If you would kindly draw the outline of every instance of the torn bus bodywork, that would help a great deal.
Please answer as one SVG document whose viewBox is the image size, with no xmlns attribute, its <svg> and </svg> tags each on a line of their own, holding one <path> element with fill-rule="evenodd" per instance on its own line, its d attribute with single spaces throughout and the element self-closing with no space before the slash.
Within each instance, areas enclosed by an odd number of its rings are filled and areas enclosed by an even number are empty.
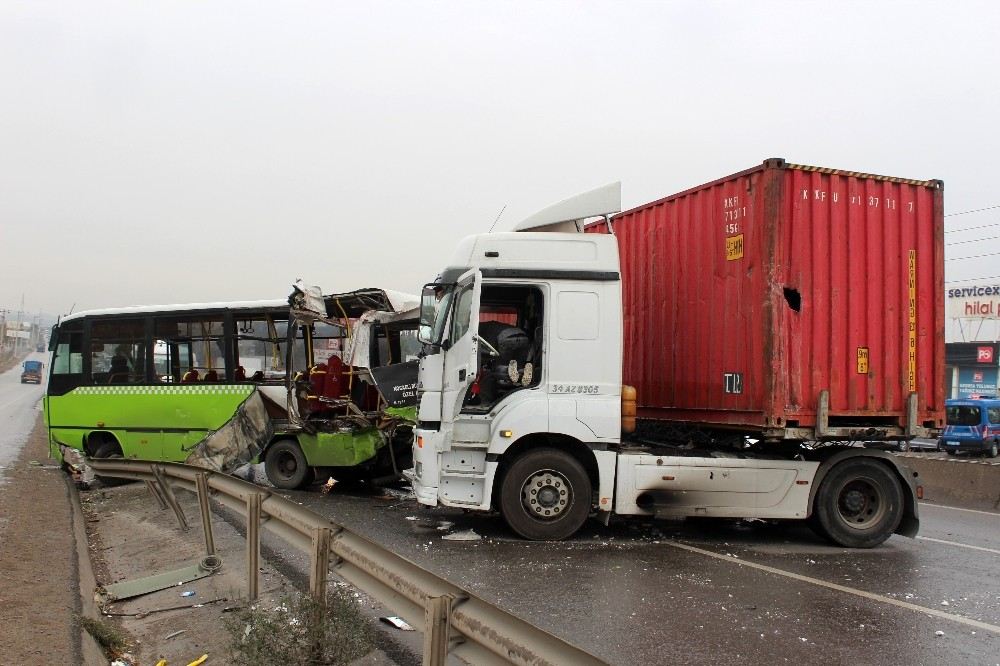
<svg viewBox="0 0 1000 666">
<path fill-rule="evenodd" d="M 417 297 L 381 289 L 366 289 L 322 296 L 318 288 L 297 284 L 290 300 L 286 372 L 286 414 L 275 423 L 275 439 L 265 448 L 262 456 L 269 481 L 279 488 L 299 488 L 328 475 L 340 480 L 392 480 L 411 464 L 412 435 L 416 400 L 418 302 Z"/>
</svg>

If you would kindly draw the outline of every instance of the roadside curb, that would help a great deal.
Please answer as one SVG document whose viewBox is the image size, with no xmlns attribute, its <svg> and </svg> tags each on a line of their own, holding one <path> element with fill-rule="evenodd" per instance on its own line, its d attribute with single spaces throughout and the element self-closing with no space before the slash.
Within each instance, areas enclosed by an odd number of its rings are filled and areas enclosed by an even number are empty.
<svg viewBox="0 0 1000 666">
<path fill-rule="evenodd" d="M 63 475 L 71 510 L 71 519 L 77 558 L 75 576 L 79 585 L 79 597 L 77 610 L 81 616 L 97 620 L 102 618 L 94 598 L 94 592 L 96 588 L 96 579 L 90 557 L 89 542 L 86 532 L 84 514 L 77 489 L 69 476 Z M 79 635 L 80 655 L 83 664 L 102 666 L 108 662 L 100 645 L 77 621 Z"/>
</svg>

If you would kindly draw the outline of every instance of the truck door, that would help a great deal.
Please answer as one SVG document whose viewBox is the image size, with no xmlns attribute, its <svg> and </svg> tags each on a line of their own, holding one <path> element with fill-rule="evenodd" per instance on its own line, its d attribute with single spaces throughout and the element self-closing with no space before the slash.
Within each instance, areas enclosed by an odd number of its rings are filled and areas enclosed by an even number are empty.
<svg viewBox="0 0 1000 666">
<path fill-rule="evenodd" d="M 462 405 L 469 387 L 475 379 L 478 369 L 478 340 L 479 310 L 482 276 L 478 270 L 473 270 L 461 275 L 456 285 L 449 331 L 444 345 L 445 353 L 442 388 L 441 422 L 452 422 L 461 411 Z"/>
</svg>

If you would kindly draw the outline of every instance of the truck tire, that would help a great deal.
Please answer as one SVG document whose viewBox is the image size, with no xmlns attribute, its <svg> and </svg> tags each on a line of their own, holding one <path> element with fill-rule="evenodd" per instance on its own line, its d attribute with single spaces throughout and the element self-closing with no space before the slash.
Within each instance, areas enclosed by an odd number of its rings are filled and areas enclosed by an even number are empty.
<svg viewBox="0 0 1000 666">
<path fill-rule="evenodd" d="M 590 515 L 592 490 L 589 476 L 579 461 L 562 451 L 548 447 L 529 451 L 517 457 L 504 474 L 500 488 L 500 506 L 503 517 L 513 531 L 528 540 L 562 540 L 576 533 Z"/>
<path fill-rule="evenodd" d="M 268 480 L 276 487 L 281 489 L 292 490 L 300 488 L 310 483 L 314 476 L 312 470 L 309 466 L 301 449 L 296 441 L 289 439 L 283 439 L 272 444 L 265 455 L 265 470 Z"/>
<path fill-rule="evenodd" d="M 876 460 L 865 458 L 852 458 L 839 463 L 824 478 L 815 498 L 813 510 L 816 524 L 827 538 L 841 546 L 853 548 L 869 548 L 879 545 L 895 532 L 902 518 L 904 498 L 900 481 L 888 467 Z"/>
<path fill-rule="evenodd" d="M 92 457 L 96 459 L 120 459 L 124 457 L 120 447 L 117 442 L 109 439 L 104 439 L 96 447 L 93 451 Z M 95 478 L 101 482 L 104 486 L 117 486 L 127 484 L 133 480 L 116 477 L 112 477 L 101 475 L 95 475 Z"/>
</svg>

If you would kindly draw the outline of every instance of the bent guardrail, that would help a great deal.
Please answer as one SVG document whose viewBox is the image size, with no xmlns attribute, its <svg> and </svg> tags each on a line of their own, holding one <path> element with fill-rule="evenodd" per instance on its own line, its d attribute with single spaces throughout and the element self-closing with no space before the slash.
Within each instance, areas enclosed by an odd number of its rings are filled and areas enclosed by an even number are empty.
<svg viewBox="0 0 1000 666">
<path fill-rule="evenodd" d="M 606 664 L 602 660 L 509 613 L 358 534 L 266 489 L 221 473 L 181 464 L 116 459 L 88 460 L 88 464 L 99 474 L 143 481 L 162 508 L 172 508 L 184 530 L 188 528 L 186 517 L 174 494 L 175 486 L 194 493 L 198 496 L 207 555 L 215 555 L 211 518 L 210 496 L 246 519 L 247 563 L 247 597 L 252 600 L 258 597 L 260 526 L 265 527 L 290 544 L 310 554 L 310 594 L 324 602 L 330 564 L 336 573 L 388 607 L 424 634 L 424 665 L 442 665 L 449 654 L 471 664 L 509 663 L 520 664 L 572 664 L 580 666 Z"/>
</svg>

